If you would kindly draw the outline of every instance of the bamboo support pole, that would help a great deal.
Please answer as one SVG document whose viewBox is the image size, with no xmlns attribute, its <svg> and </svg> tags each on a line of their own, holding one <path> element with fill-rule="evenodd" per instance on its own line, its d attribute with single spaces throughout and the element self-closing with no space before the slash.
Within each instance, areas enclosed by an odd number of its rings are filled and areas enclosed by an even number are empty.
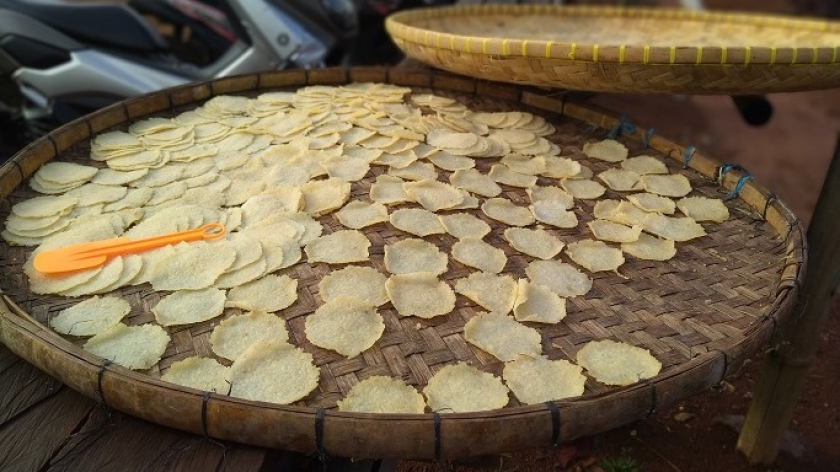
<svg viewBox="0 0 840 472">
<path fill-rule="evenodd" d="M 838 143 L 823 185 L 807 235 L 809 258 L 808 270 L 802 290 L 803 306 L 801 313 L 796 316 L 787 341 L 768 355 L 761 370 L 758 383 L 737 443 L 737 448 L 746 455 L 749 462 L 755 464 L 768 464 L 775 460 L 787 427 L 791 419 L 809 367 L 816 355 L 820 333 L 830 312 L 832 299 L 840 277 L 840 245 L 836 242 L 840 231 L 840 219 L 837 212 L 840 207 L 840 135 Z"/>
</svg>

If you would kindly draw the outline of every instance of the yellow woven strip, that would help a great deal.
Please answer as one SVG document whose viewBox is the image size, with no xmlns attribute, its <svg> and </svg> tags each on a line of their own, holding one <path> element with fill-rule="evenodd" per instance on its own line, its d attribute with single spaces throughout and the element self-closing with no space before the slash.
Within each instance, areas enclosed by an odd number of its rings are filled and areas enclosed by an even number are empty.
<svg viewBox="0 0 840 472">
<path fill-rule="evenodd" d="M 456 36 L 452 35 L 450 37 L 450 43 L 449 45 L 450 51 L 454 52 L 455 50 L 455 37 Z"/>
<path fill-rule="evenodd" d="M 750 45 L 745 47 L 745 52 L 744 65 L 746 65 L 750 64 L 751 58 L 751 49 Z"/>
<path fill-rule="evenodd" d="M 792 53 L 791 64 L 795 64 L 797 62 L 798 56 L 798 49 L 796 48 L 792 48 Z"/>
<path fill-rule="evenodd" d="M 471 54 L 471 40 L 474 38 L 470 37 L 468 37 L 466 38 L 465 47 L 465 52 L 469 54 L 470 52 Z"/>
<path fill-rule="evenodd" d="M 813 64 L 816 64 L 818 59 L 818 48 L 814 46 L 812 55 L 812 59 L 811 63 Z"/>
<path fill-rule="evenodd" d="M 593 53 L 592 58 L 593 62 L 598 62 L 599 50 L 599 45 L 597 44 L 596 43 L 593 47 Z"/>
<path fill-rule="evenodd" d="M 572 43 L 570 49 L 570 51 L 568 55 L 569 59 L 574 60 L 575 60 L 576 52 L 576 47 L 577 47 L 576 43 Z"/>
<path fill-rule="evenodd" d="M 699 46 L 698 45 L 696 52 L 696 64 L 701 64 L 703 55 L 703 48 Z"/>
<path fill-rule="evenodd" d="M 619 63 L 622 64 L 625 62 L 625 57 L 626 49 L 625 45 L 621 45 L 619 48 Z"/>
<path fill-rule="evenodd" d="M 727 56 L 727 48 L 725 47 L 721 47 L 721 56 L 720 63 L 722 64 L 726 64 Z"/>
<path fill-rule="evenodd" d="M 775 47 L 771 47 L 773 48 L 770 48 L 770 59 L 769 64 L 773 66 L 776 62 L 777 54 L 777 50 Z"/>
<path fill-rule="evenodd" d="M 437 33 L 436 36 L 436 48 L 439 49 L 441 48 L 441 33 Z"/>
<path fill-rule="evenodd" d="M 502 55 L 508 55 L 507 48 L 508 39 L 504 39 L 502 42 Z"/>
<path fill-rule="evenodd" d="M 650 48 L 649 44 L 644 46 L 643 55 L 643 63 L 645 64 L 649 64 L 650 60 Z"/>
<path fill-rule="evenodd" d="M 546 43 L 545 54 L 545 58 L 547 59 L 551 57 L 551 50 L 553 43 L 554 42 L 549 41 L 547 42 Z"/>
<path fill-rule="evenodd" d="M 430 37 L 431 31 L 427 29 L 424 38 L 423 45 L 428 47 L 429 45 L 430 47 Z"/>
<path fill-rule="evenodd" d="M 669 63 L 674 65 L 676 57 L 676 47 L 672 46 L 670 47 L 669 56 Z"/>
<path fill-rule="evenodd" d="M 490 38 L 484 38 L 482 42 L 482 52 L 485 56 L 486 55 L 488 54 L 487 50 L 488 40 Z"/>
<path fill-rule="evenodd" d="M 526 57 L 528 56 L 527 51 L 527 40 L 523 40 L 521 46 L 521 55 Z"/>
</svg>

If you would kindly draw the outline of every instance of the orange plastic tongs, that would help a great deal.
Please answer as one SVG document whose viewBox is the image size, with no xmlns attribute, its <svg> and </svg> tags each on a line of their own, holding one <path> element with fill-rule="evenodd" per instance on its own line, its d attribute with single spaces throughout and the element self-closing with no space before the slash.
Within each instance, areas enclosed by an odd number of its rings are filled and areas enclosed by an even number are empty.
<svg viewBox="0 0 840 472">
<path fill-rule="evenodd" d="M 137 240 L 122 237 L 70 246 L 40 253 L 36 256 L 33 262 L 35 269 L 46 274 L 58 274 L 93 268 L 103 264 L 108 258 L 113 256 L 140 252 L 170 244 L 189 241 L 206 240 L 213 240 L 223 237 L 226 231 L 225 227 L 218 223 L 211 223 L 195 229 Z"/>
</svg>

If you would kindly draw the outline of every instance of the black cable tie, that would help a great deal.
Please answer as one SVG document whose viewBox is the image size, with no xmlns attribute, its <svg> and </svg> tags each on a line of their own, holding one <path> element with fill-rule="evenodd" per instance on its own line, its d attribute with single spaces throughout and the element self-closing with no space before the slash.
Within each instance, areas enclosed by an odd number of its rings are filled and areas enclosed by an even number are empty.
<svg viewBox="0 0 840 472">
<path fill-rule="evenodd" d="M 560 441 L 561 427 L 561 416 L 559 410 L 554 402 L 549 401 L 544 403 L 544 404 L 549 411 L 551 415 L 552 423 L 552 437 L 551 444 L 555 447 L 559 445 Z"/>
<path fill-rule="evenodd" d="M 723 362 L 724 362 L 722 375 L 718 383 L 719 384 L 723 382 L 726 376 L 729 366 L 729 358 L 727 353 L 726 352 L 719 349 L 713 349 L 712 351 L 720 353 L 723 357 Z"/>
<path fill-rule="evenodd" d="M 792 233 L 793 229 L 797 226 L 797 222 L 795 220 L 793 221 L 788 221 L 788 227 L 786 235 L 784 239 L 787 241 Z"/>
<path fill-rule="evenodd" d="M 303 69 L 305 79 L 304 80 L 305 85 L 310 85 L 310 69 L 305 69 L 307 68 Z"/>
<path fill-rule="evenodd" d="M 435 440 L 434 449 L 434 457 L 436 461 L 440 460 L 442 455 L 441 432 L 441 417 L 439 413 L 435 412 L 433 413 L 434 431 Z"/>
<path fill-rule="evenodd" d="M 45 136 L 48 139 L 52 145 L 54 152 L 54 156 L 58 156 L 59 152 L 57 144 L 51 132 Z"/>
<path fill-rule="evenodd" d="M 212 392 L 205 391 L 202 396 L 201 419 L 202 431 L 205 439 L 210 439 L 209 436 L 207 426 L 207 404 L 211 396 Z"/>
<path fill-rule="evenodd" d="M 650 141 L 656 129 L 652 127 L 647 129 L 643 135 L 642 139 L 642 143 L 644 148 L 647 149 L 650 147 Z"/>
<path fill-rule="evenodd" d="M 646 418 L 651 416 L 658 411 L 658 394 L 656 388 L 655 383 L 648 382 L 647 385 L 651 387 L 651 406 L 647 414 L 646 413 Z"/>
<path fill-rule="evenodd" d="M 768 196 L 765 202 L 765 204 L 762 213 L 762 219 L 766 221 L 766 217 L 768 209 L 772 203 L 776 201 L 778 199 L 777 198 L 776 194 L 771 192 Z"/>
<path fill-rule="evenodd" d="M 106 401 L 102 385 L 104 373 L 107 367 L 113 363 L 109 359 L 105 359 L 100 366 L 98 373 L 97 382 L 98 394 L 100 401 L 105 407 L 106 409 L 110 408 Z"/>
<path fill-rule="evenodd" d="M 19 163 L 15 159 L 11 159 L 10 162 L 12 162 L 17 169 L 19 173 L 22 182 L 26 180 L 23 170 Z"/>
<path fill-rule="evenodd" d="M 315 432 L 316 452 L 317 458 L 322 464 L 325 471 L 326 469 L 326 465 L 327 455 L 323 445 L 324 433 L 324 426 L 326 414 L 326 410 L 323 408 L 319 408 L 316 410 L 315 425 Z"/>
</svg>

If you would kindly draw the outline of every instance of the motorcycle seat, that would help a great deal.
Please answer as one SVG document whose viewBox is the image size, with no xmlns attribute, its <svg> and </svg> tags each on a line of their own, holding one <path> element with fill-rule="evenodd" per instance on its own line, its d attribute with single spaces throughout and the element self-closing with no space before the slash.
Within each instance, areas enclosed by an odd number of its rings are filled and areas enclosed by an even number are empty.
<svg viewBox="0 0 840 472">
<path fill-rule="evenodd" d="M 108 47 L 123 48 L 138 52 L 158 52 L 167 50 L 168 46 L 164 39 L 134 11 L 122 5 L 101 4 L 87 5 L 51 0 L 0 0 L 0 7 L 28 15 L 84 43 L 95 44 Z"/>
</svg>

